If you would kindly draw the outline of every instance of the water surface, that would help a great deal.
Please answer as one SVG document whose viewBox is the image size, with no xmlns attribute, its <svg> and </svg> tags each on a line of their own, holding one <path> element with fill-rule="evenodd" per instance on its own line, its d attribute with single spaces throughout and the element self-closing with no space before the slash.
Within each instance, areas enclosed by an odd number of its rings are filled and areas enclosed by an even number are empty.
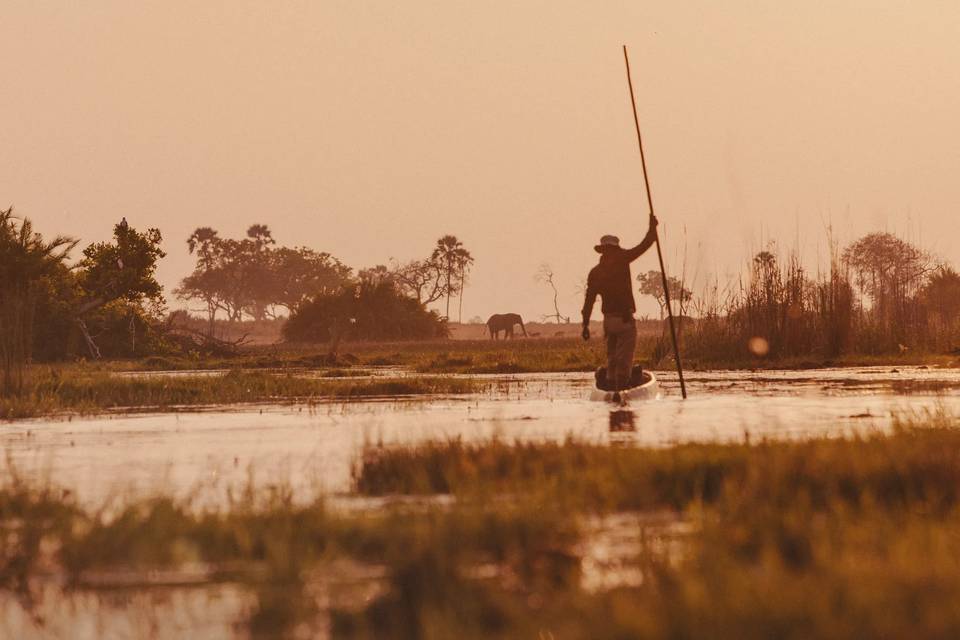
<svg viewBox="0 0 960 640">
<path fill-rule="evenodd" d="M 195 492 L 210 499 L 221 499 L 226 488 L 242 486 L 252 477 L 258 484 L 290 483 L 303 498 L 320 491 L 339 493 L 349 491 L 351 466 L 365 444 L 392 446 L 439 439 L 481 440 L 496 436 L 509 440 L 556 440 L 572 437 L 588 441 L 660 446 L 683 441 L 723 441 L 765 437 L 790 438 L 889 428 L 893 414 L 938 409 L 960 412 L 960 369 L 873 367 L 794 371 L 720 371 L 687 373 L 689 399 L 680 400 L 674 372 L 660 372 L 662 396 L 621 409 L 588 399 L 593 377 L 586 373 L 479 376 L 492 381 L 489 390 L 475 395 L 333 401 L 310 405 L 245 405 L 153 414 L 117 414 L 88 418 L 27 420 L 0 425 L 0 444 L 19 474 L 50 481 L 75 493 L 82 501 L 96 504 L 116 495 L 141 495 L 155 491 Z"/>
</svg>

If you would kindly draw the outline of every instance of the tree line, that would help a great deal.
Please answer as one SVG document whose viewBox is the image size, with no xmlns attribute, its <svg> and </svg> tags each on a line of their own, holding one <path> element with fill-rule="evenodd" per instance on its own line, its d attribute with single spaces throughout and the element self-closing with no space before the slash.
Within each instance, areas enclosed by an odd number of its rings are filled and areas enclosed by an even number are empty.
<svg viewBox="0 0 960 640">
<path fill-rule="evenodd" d="M 401 264 L 394 261 L 391 266 L 381 265 L 359 271 L 356 278 L 338 291 L 324 291 L 302 301 L 293 311 L 283 329 L 284 338 L 293 341 L 328 342 L 333 353 L 341 340 L 347 337 L 368 340 L 376 340 L 447 337 L 451 300 L 455 296 L 459 303 L 458 315 L 462 315 L 463 292 L 474 258 L 455 235 L 444 235 L 438 239 L 431 253 L 425 258 Z M 445 299 L 446 315 L 441 316 L 436 312 L 427 309 L 427 305 Z"/>
<path fill-rule="evenodd" d="M 473 257 L 460 240 L 451 235 L 442 236 L 424 259 L 354 271 L 332 255 L 305 247 L 279 247 L 266 224 L 253 224 L 242 239 L 223 238 L 215 229 L 200 226 L 187 239 L 187 248 L 196 259 L 195 267 L 173 292 L 179 299 L 201 303 L 211 329 L 218 315 L 230 321 L 289 317 L 286 338 L 337 341 L 347 336 L 363 339 L 406 339 L 447 335 L 446 321 L 453 298 L 462 299 Z M 48 238 L 34 229 L 31 219 L 16 215 L 12 207 L 0 211 L 0 394 L 20 393 L 25 385 L 24 370 L 30 361 L 143 355 L 189 349 L 198 344 L 193 340 L 179 340 L 170 324 L 177 314 L 168 314 L 162 287 L 155 277 L 158 262 L 165 257 L 160 229 L 137 230 L 124 219 L 114 225 L 112 240 L 87 244 L 76 263 L 70 258 L 80 241 L 61 235 Z M 427 310 L 426 305 L 446 299 L 446 317 Z"/>
<path fill-rule="evenodd" d="M 201 302 L 211 326 L 220 312 L 227 320 L 238 321 L 247 318 L 263 320 L 292 312 L 306 297 L 336 290 L 350 282 L 352 270 L 330 254 L 303 247 L 278 247 L 269 228 L 262 224 L 255 224 L 247 228 L 246 237 L 241 239 L 224 238 L 211 227 L 199 227 L 187 239 L 188 251 L 197 258 L 192 274 L 184 278 L 173 292 L 180 300 Z"/>
<path fill-rule="evenodd" d="M 140 339 L 141 350 L 151 349 L 149 324 L 163 310 L 162 288 L 155 278 L 156 264 L 165 255 L 161 247 L 162 237 L 158 228 L 138 231 L 122 220 L 114 226 L 112 241 L 88 244 L 77 264 L 70 265 L 69 256 L 79 241 L 59 234 L 49 240 L 35 230 L 30 219 L 17 216 L 11 207 L 0 212 L 0 366 L 2 373 L 0 393 L 20 393 L 24 386 L 25 365 L 34 358 L 49 360 L 80 354 L 95 358 L 120 352 Z"/>
<path fill-rule="evenodd" d="M 773 246 L 754 255 L 744 276 L 721 288 L 719 281 L 696 296 L 674 277 L 670 279 L 671 295 L 697 321 L 684 329 L 687 348 L 701 356 L 736 359 L 750 353 L 750 345 L 763 343 L 766 356 L 782 357 L 852 353 L 877 354 L 911 350 L 942 352 L 957 349 L 960 330 L 960 275 L 953 267 L 890 233 L 871 233 L 842 248 L 832 245 L 830 267 L 809 272 L 796 255 L 780 257 Z M 242 239 L 225 238 L 209 227 L 199 227 L 185 240 L 196 262 L 193 270 L 173 292 L 182 300 L 200 303 L 210 325 L 219 317 L 232 321 L 286 317 L 285 339 L 337 343 L 343 339 L 413 339 L 445 335 L 454 300 L 460 309 L 474 258 L 460 240 L 452 235 L 441 236 L 423 258 L 355 271 L 328 252 L 278 245 L 267 225 L 253 224 Z M 114 226 L 111 240 L 88 244 L 74 263 L 70 256 L 80 242 L 65 236 L 46 237 L 10 208 L 0 213 L 0 392 L 15 393 L 22 389 L 24 367 L 30 360 L 55 360 L 69 357 L 138 356 L 188 346 L 171 342 L 163 290 L 155 276 L 157 264 L 165 256 L 159 229 L 137 230 L 123 219 Z M 639 291 L 665 305 L 658 271 L 638 275 Z M 552 269 L 545 265 L 537 275 L 554 293 L 554 320 L 567 320 L 559 311 Z M 444 315 L 426 307 L 442 302 Z"/>
<path fill-rule="evenodd" d="M 226 238 L 210 227 L 199 227 L 187 239 L 188 251 L 197 258 L 194 269 L 173 292 L 182 300 L 200 302 L 212 327 L 219 313 L 228 320 L 237 321 L 247 318 L 258 320 L 296 315 L 301 305 L 314 299 L 331 300 L 345 289 L 385 282 L 401 296 L 411 299 L 422 307 L 445 299 L 448 318 L 452 299 L 456 296 L 462 308 L 463 291 L 474 258 L 455 235 L 440 236 L 428 257 L 403 263 L 394 262 L 391 266 L 380 265 L 355 272 L 330 254 L 307 248 L 278 246 L 267 224 L 254 224 L 248 228 L 245 239 Z"/>
</svg>

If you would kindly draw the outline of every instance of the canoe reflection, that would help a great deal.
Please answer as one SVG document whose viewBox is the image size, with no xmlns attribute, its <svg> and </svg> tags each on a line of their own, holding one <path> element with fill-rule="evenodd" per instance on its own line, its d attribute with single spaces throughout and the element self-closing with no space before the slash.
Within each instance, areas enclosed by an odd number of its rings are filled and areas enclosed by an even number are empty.
<svg viewBox="0 0 960 640">
<path fill-rule="evenodd" d="M 636 432 L 635 421 L 635 416 L 633 411 L 621 409 L 609 412 L 609 432 Z"/>
</svg>

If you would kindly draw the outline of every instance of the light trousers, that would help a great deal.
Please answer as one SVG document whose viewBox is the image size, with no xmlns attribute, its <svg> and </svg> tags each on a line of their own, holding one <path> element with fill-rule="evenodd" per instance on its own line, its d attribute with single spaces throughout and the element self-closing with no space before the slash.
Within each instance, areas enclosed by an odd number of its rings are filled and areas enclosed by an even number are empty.
<svg viewBox="0 0 960 640">
<path fill-rule="evenodd" d="M 616 391 L 628 388 L 631 380 L 634 355 L 637 339 L 636 323 L 631 314 L 627 316 L 619 315 L 604 315 L 603 325 L 607 349 L 607 379 Z"/>
</svg>

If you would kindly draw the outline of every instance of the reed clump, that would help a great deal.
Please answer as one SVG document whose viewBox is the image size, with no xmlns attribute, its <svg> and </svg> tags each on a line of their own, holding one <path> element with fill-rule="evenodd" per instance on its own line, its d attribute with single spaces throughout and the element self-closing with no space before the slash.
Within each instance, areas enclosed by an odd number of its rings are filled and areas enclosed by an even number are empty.
<svg viewBox="0 0 960 640">
<path fill-rule="evenodd" d="M 783 257 L 770 248 L 754 255 L 744 278 L 722 289 L 717 283 L 692 302 L 697 320 L 686 323 L 683 330 L 687 356 L 703 364 L 788 361 L 799 357 L 824 361 L 869 356 L 901 357 L 907 354 L 954 354 L 960 346 L 960 273 L 913 245 L 889 233 L 871 233 L 842 249 L 832 241 L 828 267 L 812 272 L 805 268 L 796 252 Z"/>
<path fill-rule="evenodd" d="M 457 440 L 396 449 L 369 449 L 353 472 L 356 491 L 369 495 L 446 493 L 463 496 L 540 493 L 573 508 L 592 510 L 643 510 L 669 508 L 681 511 L 693 505 L 718 504 L 735 498 L 789 509 L 797 500 L 817 506 L 840 501 L 852 508 L 868 503 L 900 508 L 917 500 L 951 509 L 960 500 L 960 432 L 952 428 L 922 428 L 900 425 L 894 434 L 876 434 L 836 439 L 825 438 L 794 442 L 764 441 L 753 444 L 685 444 L 662 449 L 618 448 L 568 441 L 561 443 L 507 443 L 499 441 L 471 444 Z"/>
<path fill-rule="evenodd" d="M 569 514 L 586 511 L 670 508 L 692 527 L 678 550 L 659 539 L 655 529 L 644 532 L 627 565 L 638 568 L 644 579 L 638 584 L 597 592 L 569 586 L 555 589 L 519 613 L 504 605 L 499 613 L 512 616 L 518 629 L 561 637 L 653 637 L 834 638 L 951 636 L 960 631 L 960 617 L 951 603 L 960 593 L 960 540 L 952 533 L 960 522 L 960 440 L 954 418 L 937 414 L 899 422 L 892 433 L 805 442 L 767 442 L 719 445 L 686 445 L 663 450 L 634 450 L 568 442 L 511 446 L 501 442 L 470 445 L 458 442 L 429 445 L 406 451 L 373 450 L 357 468 L 356 485 L 361 492 L 453 492 L 462 503 L 529 497 Z M 470 619 L 443 628 L 445 633 L 470 635 Z"/>
</svg>

